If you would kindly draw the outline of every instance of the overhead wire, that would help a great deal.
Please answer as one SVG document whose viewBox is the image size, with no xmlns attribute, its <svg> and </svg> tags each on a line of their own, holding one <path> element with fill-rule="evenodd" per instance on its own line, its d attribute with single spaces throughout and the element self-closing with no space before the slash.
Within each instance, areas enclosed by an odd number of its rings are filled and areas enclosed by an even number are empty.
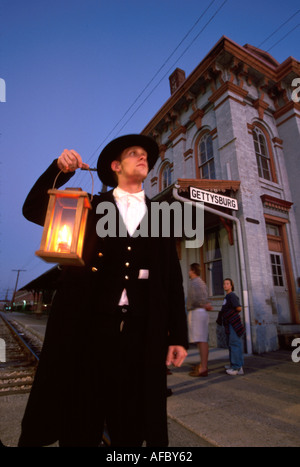
<svg viewBox="0 0 300 467">
<path fill-rule="evenodd" d="M 289 31 L 280 39 L 274 44 L 269 48 L 267 49 L 267 53 L 268 52 L 272 49 L 277 45 L 289 35 L 296 29 L 299 27 L 300 23 L 299 23 L 295 26 Z"/>
<path fill-rule="evenodd" d="M 200 31 L 186 48 L 176 60 L 176 61 L 167 71 L 160 80 L 146 97 L 139 106 L 133 113 L 130 117 L 119 130 L 119 133 L 123 129 L 135 114 L 151 95 L 158 86 L 178 61 L 187 51 L 196 40 L 221 9 L 228 0 L 224 0 L 223 2 L 216 11 L 207 22 Z M 300 12 L 300 8 L 292 15 L 279 27 L 270 35 L 258 46 L 260 46 L 264 43 L 284 26 L 288 21 L 296 16 Z M 269 51 L 274 47 L 292 32 L 300 25 L 299 23 L 294 27 L 286 34 L 272 46 L 266 51 Z"/>
<path fill-rule="evenodd" d="M 196 21 L 192 27 L 185 35 L 173 51 L 158 70 L 153 77 L 147 84 L 114 127 L 89 158 L 87 161 L 90 161 L 94 154 L 95 154 L 117 127 L 129 112 L 137 101 L 143 95 L 146 90 L 165 66 L 192 31 L 215 1 L 216 0 L 212 0 Z M 182 57 L 198 38 L 215 17 L 219 12 L 228 0 L 224 0 L 222 3 L 212 15 L 199 32 L 193 39 L 167 71 L 153 88 L 150 92 L 130 116 L 123 125 L 118 131 L 115 136 L 117 136 L 122 130 L 129 122 L 137 112 L 153 93 L 160 84 L 174 67 L 178 61 Z"/>
<path fill-rule="evenodd" d="M 119 132 L 123 129 L 135 114 L 141 107 L 152 94 L 159 85 L 163 80 L 169 73 L 171 71 L 178 61 L 187 51 L 198 38 L 200 35 L 210 23 L 223 6 L 227 1 L 228 0 L 224 0 L 223 2 L 217 10 L 207 22 L 200 31 L 186 48 L 167 71 L 162 77 L 159 81 L 138 107 L 120 129 Z"/>
<path fill-rule="evenodd" d="M 97 147 L 86 161 L 88 163 L 107 140 L 120 124 L 149 87 L 158 75 L 174 55 L 179 48 L 191 33 L 209 9 L 215 2 L 217 0 L 212 0 L 197 19 L 193 25 L 179 42 L 172 52 L 155 73 L 148 83 L 144 87 L 112 129 Z M 162 77 L 125 122 L 119 129 L 115 136 L 117 136 L 125 127 L 133 117 L 144 104 L 157 88 L 176 64 L 193 44 L 222 8 L 227 1 L 228 0 L 224 0 L 215 12 L 209 19 L 200 31 L 180 55 L 173 64 Z M 300 9 L 299 9 L 294 13 L 278 27 L 265 39 L 257 46 L 260 47 L 272 37 L 293 18 L 300 12 Z M 299 25 L 298 23 L 280 39 L 267 50 L 268 51 L 275 47 L 277 45 L 296 29 Z"/>
<path fill-rule="evenodd" d="M 112 129 L 101 143 L 91 155 L 87 162 L 88 162 L 104 143 L 118 126 L 125 117 L 148 88 L 153 81 L 166 65 L 185 40 L 190 34 L 208 10 L 213 4 L 216 0 L 212 0 L 210 3 L 201 14 L 193 25 L 181 40 L 172 52 L 160 67 L 151 79 L 142 90 Z M 125 123 L 118 131 L 117 136 L 121 131 L 150 96 L 170 71 L 174 67 L 178 60 L 182 57 L 195 41 L 207 26 L 213 19 L 227 1 L 228 0 L 224 0 L 223 2 L 216 11 L 207 22 L 201 30 L 195 37 L 188 46 L 181 54 L 171 68 L 169 68 L 167 72 L 160 80 L 157 84 L 130 117 Z M 300 12 L 300 9 L 299 9 L 294 13 L 285 21 L 277 28 L 265 39 L 257 46 L 260 47 L 286 24 Z M 267 51 L 271 50 L 274 47 L 279 43 L 299 26 L 299 23 L 279 40 L 271 47 Z"/>
<path fill-rule="evenodd" d="M 94 155 L 105 142 L 129 112 L 135 104 L 148 88 L 157 76 L 166 65 L 182 44 L 191 33 L 200 21 L 205 14 L 213 4 L 217 0 L 212 0 L 209 4 L 197 19 L 193 25 L 184 36 L 172 52 L 155 73 L 148 83 L 144 87 L 123 115 L 104 139 L 93 152 L 92 155 L 85 161 L 88 163 Z"/>
<path fill-rule="evenodd" d="M 259 48 L 266 42 L 275 34 L 285 25 L 300 12 L 300 9 L 294 13 L 285 21 L 277 28 L 265 39 L 258 45 Z M 276 45 L 275 43 L 274 47 Z"/>
</svg>

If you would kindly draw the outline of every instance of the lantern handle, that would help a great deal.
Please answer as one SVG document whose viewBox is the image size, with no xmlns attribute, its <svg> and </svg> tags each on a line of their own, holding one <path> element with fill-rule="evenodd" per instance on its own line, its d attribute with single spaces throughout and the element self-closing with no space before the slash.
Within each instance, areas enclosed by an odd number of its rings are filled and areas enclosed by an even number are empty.
<svg viewBox="0 0 300 467">
<path fill-rule="evenodd" d="M 94 179 L 91 171 L 88 167 L 87 169 L 84 170 L 88 170 L 91 176 L 92 180 L 92 186 L 91 197 L 90 201 L 91 203 L 93 199 L 94 185 Z M 60 170 L 56 177 L 55 178 L 52 189 L 54 189 L 58 178 L 59 176 L 63 171 L 64 170 Z"/>
</svg>

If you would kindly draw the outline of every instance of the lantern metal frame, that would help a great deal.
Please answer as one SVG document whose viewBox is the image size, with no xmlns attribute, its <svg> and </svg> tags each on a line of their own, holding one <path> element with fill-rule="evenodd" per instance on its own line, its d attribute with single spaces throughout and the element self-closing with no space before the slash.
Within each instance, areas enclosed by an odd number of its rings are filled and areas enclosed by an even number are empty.
<svg viewBox="0 0 300 467">
<path fill-rule="evenodd" d="M 62 171 L 60 171 L 55 180 L 52 189 L 48 190 L 49 199 L 41 242 L 40 249 L 34 253 L 46 262 L 57 263 L 64 265 L 84 266 L 84 261 L 82 257 L 85 234 L 88 215 L 88 211 L 92 208 L 91 204 L 93 193 L 90 201 L 89 194 L 80 188 L 67 188 L 64 190 L 55 189 L 54 187 L 57 179 Z M 62 206 L 62 201 L 71 199 L 76 200 L 76 210 L 74 219 L 72 223 L 71 234 L 71 239 L 65 251 L 58 251 L 61 244 L 58 243 L 59 227 L 61 224 L 62 213 L 69 209 L 75 212 L 75 207 Z M 90 171 L 91 176 L 93 182 L 93 177 Z M 54 225 L 55 221 L 58 224 Z"/>
</svg>

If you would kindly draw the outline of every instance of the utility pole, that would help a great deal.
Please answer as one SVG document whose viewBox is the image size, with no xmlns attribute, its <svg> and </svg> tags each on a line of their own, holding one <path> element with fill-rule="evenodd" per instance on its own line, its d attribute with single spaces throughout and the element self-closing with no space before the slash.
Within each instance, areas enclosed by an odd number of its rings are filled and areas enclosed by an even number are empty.
<svg viewBox="0 0 300 467">
<path fill-rule="evenodd" d="M 15 296 L 17 289 L 17 288 L 19 277 L 20 272 L 24 272 L 27 270 L 18 269 L 16 270 L 12 270 L 13 272 L 17 272 L 17 275 L 15 287 L 12 298 L 11 305 L 11 309 L 12 309 L 15 297 Z"/>
</svg>

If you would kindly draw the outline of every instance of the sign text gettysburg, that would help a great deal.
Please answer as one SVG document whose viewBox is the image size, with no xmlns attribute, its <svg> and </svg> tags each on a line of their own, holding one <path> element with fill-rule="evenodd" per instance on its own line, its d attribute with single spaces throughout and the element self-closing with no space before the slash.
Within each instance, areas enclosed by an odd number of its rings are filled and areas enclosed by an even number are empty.
<svg viewBox="0 0 300 467">
<path fill-rule="evenodd" d="M 220 207 L 224 207 L 235 210 L 238 210 L 238 204 L 236 199 L 221 195 L 218 193 L 214 193 L 202 190 L 197 188 L 191 187 L 190 188 L 190 199 L 207 203 L 220 206 Z"/>
</svg>

